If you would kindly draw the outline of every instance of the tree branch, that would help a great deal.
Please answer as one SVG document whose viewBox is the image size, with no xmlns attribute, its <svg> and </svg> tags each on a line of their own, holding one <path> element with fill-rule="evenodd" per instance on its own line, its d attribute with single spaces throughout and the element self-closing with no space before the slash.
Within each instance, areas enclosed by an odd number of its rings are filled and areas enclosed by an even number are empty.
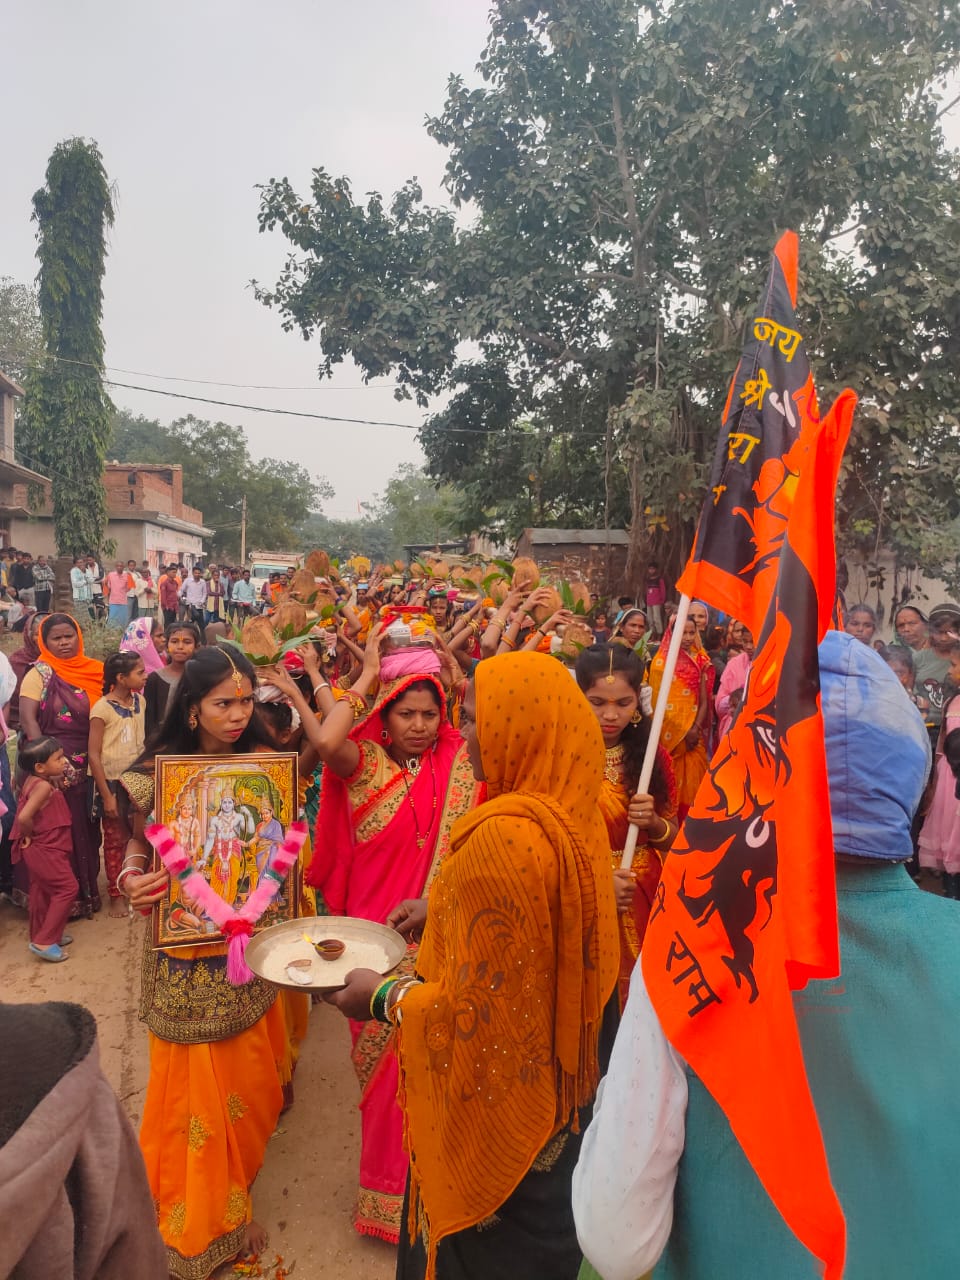
<svg viewBox="0 0 960 1280">
<path fill-rule="evenodd" d="M 640 261 L 643 238 L 635 191 L 629 165 L 629 159 L 626 146 L 622 106 L 619 88 L 615 83 L 611 90 L 611 98 L 615 135 L 615 146 L 618 170 L 620 175 L 622 191 L 626 207 L 626 220 L 633 239 L 634 277 L 638 284 L 641 275 Z"/>
<path fill-rule="evenodd" d="M 518 324 L 514 329 L 515 333 L 525 341 L 539 345 L 545 349 L 554 353 L 558 358 L 558 363 L 572 358 L 583 362 L 586 358 L 586 354 L 581 350 L 568 344 L 563 344 L 548 335 Z"/>
<path fill-rule="evenodd" d="M 682 292 L 687 293 L 704 300 L 709 300 L 709 295 L 706 290 L 681 280 L 668 271 L 664 271 L 663 274 L 666 281 Z"/>
</svg>

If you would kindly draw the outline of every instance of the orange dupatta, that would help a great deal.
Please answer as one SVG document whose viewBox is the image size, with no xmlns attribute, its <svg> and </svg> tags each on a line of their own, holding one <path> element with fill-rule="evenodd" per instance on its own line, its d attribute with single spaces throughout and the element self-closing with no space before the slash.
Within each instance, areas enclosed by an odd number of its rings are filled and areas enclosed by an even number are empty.
<svg viewBox="0 0 960 1280">
<path fill-rule="evenodd" d="M 597 719 L 570 675 L 557 660 L 533 653 L 514 653 L 481 662 L 476 674 L 477 730 L 490 800 L 454 825 L 450 855 L 435 880 L 417 966 L 425 981 L 405 994 L 398 1043 L 401 1089 L 411 1160 L 411 1227 L 420 1212 L 428 1251 L 427 1278 L 434 1276 L 438 1241 L 490 1217 L 514 1191 L 547 1141 L 592 1098 L 598 1080 L 597 1041 L 603 1008 L 615 984 L 618 967 L 616 918 L 606 830 L 597 808 L 605 754 Z"/>
<path fill-rule="evenodd" d="M 74 621 L 78 636 L 78 652 L 74 657 L 66 659 L 54 656 L 47 647 L 45 641 L 45 634 L 51 624 L 53 618 L 46 618 L 40 627 L 38 638 L 39 661 L 47 664 L 67 685 L 84 691 L 88 697 L 91 707 L 103 696 L 103 662 L 85 656 L 82 632 Z M 60 625 L 58 621 L 52 625 Z"/>
</svg>

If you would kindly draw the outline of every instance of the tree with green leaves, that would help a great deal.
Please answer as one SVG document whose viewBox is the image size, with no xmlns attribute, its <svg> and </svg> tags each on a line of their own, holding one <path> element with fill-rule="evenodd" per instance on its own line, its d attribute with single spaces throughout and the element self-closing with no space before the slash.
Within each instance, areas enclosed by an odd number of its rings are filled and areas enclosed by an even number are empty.
<svg viewBox="0 0 960 1280">
<path fill-rule="evenodd" d="M 348 520 L 330 518 L 320 512 L 311 512 L 299 528 L 297 541 L 292 544 L 306 552 L 320 548 L 341 564 L 358 555 L 364 555 L 374 563 L 389 563 L 399 554 L 392 531 L 379 520 L 368 514 Z"/>
<path fill-rule="evenodd" d="M 22 385 L 31 368 L 39 366 L 44 352 L 44 338 L 36 290 L 10 277 L 0 277 L 0 371 Z"/>
<path fill-rule="evenodd" d="M 464 520 L 462 496 L 454 485 L 436 483 L 420 468 L 410 464 L 402 464 L 388 482 L 385 491 L 366 504 L 364 514 L 354 520 L 333 520 L 318 512 L 312 512 L 301 528 L 300 544 L 307 550 L 320 547 L 341 561 L 361 553 L 375 562 L 390 562 L 405 556 L 404 546 L 443 543 L 458 537 Z"/>
<path fill-rule="evenodd" d="M 393 555 L 402 555 L 404 546 L 440 543 L 451 540 L 459 534 L 462 523 L 462 502 L 456 487 L 450 484 L 437 485 L 422 469 L 411 464 L 402 464 L 388 482 L 385 491 L 373 503 L 373 516 L 390 530 L 393 541 Z"/>
<path fill-rule="evenodd" d="M 115 413 L 110 457 L 124 463 L 162 463 L 183 465 L 184 502 L 202 511 L 205 524 L 216 530 L 210 546 L 213 556 L 239 558 L 242 498 L 247 497 L 247 548 L 293 549 L 300 544 L 299 529 L 313 508 L 334 494 L 327 480 L 315 478 L 300 464 L 274 459 L 254 460 L 250 455 L 245 432 L 238 426 L 201 420 L 189 415 L 166 426 L 155 420 L 121 411 Z"/>
<path fill-rule="evenodd" d="M 27 369 L 24 380 L 25 399 L 18 426 L 17 450 L 26 464 L 51 479 L 54 530 L 60 555 L 75 556 L 100 547 L 106 522 L 106 503 L 102 476 L 113 410 L 104 387 L 104 345 L 101 327 L 106 228 L 113 223 L 113 201 L 101 154 L 94 142 L 76 138 L 58 144 L 49 160 L 45 184 L 33 197 L 34 217 L 38 227 L 39 303 L 45 350 L 38 367 Z"/>
<path fill-rule="evenodd" d="M 943 143 L 941 92 L 960 61 L 960 15 L 937 0 L 869 0 L 809 8 L 784 0 L 680 0 L 639 5 L 635 0 L 496 0 L 476 87 L 451 76 L 445 108 L 426 127 L 446 152 L 447 207 L 430 207 L 413 179 L 388 202 L 375 193 L 357 202 L 346 179 L 316 168 L 307 197 L 282 178 L 261 188 L 260 228 L 284 235 L 291 252 L 275 286 L 257 291 L 288 328 L 321 338 L 323 377 L 349 355 L 367 377 L 395 376 L 399 393 L 427 406 L 448 397 L 420 431 L 431 475 L 464 489 L 467 522 L 513 535 L 526 523 L 631 526 L 633 576 L 648 553 L 680 561 L 701 501 L 727 386 L 774 242 L 790 226 L 802 235 L 800 319 L 822 397 L 848 382 L 861 394 L 861 407 L 845 464 L 840 510 L 843 545 L 864 550 L 891 543 L 904 560 L 941 573 L 955 564 L 956 548 L 941 533 L 960 512 L 960 435 L 955 411 L 960 302 L 960 161 Z"/>
</svg>

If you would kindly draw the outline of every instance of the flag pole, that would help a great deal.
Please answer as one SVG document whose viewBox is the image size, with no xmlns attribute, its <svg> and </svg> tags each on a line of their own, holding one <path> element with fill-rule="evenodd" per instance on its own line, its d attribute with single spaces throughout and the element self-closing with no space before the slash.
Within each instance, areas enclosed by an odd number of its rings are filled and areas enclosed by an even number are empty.
<svg viewBox="0 0 960 1280">
<path fill-rule="evenodd" d="M 691 600 L 689 596 L 682 593 L 674 623 L 658 696 L 652 719 L 644 757 L 638 782 L 636 795 L 648 793 L 673 677 L 677 663 L 684 627 L 688 617 Z M 621 869 L 627 870 L 631 868 L 638 840 L 639 828 L 636 824 L 630 823 L 628 830 L 621 862 Z"/>
</svg>

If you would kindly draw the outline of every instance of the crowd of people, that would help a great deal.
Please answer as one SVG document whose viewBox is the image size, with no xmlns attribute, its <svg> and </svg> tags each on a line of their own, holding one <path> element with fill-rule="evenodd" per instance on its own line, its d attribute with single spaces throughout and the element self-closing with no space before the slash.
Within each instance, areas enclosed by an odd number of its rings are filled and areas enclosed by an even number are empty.
<svg viewBox="0 0 960 1280">
<path fill-rule="evenodd" d="M 113 916 L 148 917 L 170 887 L 144 834 L 155 809 L 154 766 L 158 757 L 297 752 L 301 807 L 309 826 L 300 910 L 388 922 L 407 939 L 407 956 L 390 976 L 359 968 L 327 1000 L 348 1018 L 362 1114 L 355 1229 L 397 1243 L 399 1280 L 572 1280 L 579 1275 L 636 1280 L 666 1248 L 673 1275 L 814 1275 L 814 1270 L 756 1271 L 742 1254 L 727 1270 L 683 1269 L 683 1243 L 670 1234 L 674 1205 L 699 1124 L 682 1065 L 658 1032 L 636 966 L 662 868 L 714 750 L 738 713 L 750 670 L 754 639 L 742 624 L 694 601 L 684 624 L 649 788 L 637 790 L 677 610 L 659 565 L 650 565 L 641 595 L 562 606 L 555 590 L 516 574 L 496 591 L 386 573 L 363 580 L 315 579 L 335 609 L 317 614 L 280 662 L 266 666 L 226 639 L 227 625 L 284 609 L 298 589 L 295 574 L 277 574 L 257 600 L 246 570 L 168 566 L 155 583 L 147 566 L 119 562 L 109 573 L 77 560 L 73 617 L 25 605 L 22 648 L 0 661 L 0 704 L 18 742 L 16 777 L 0 775 L 4 838 L 0 851 L 0 888 L 28 910 L 31 960 L 62 964 L 72 953 L 68 924 L 99 911 L 102 881 Z M 307 996 L 255 980 L 239 986 L 228 981 L 226 945 L 157 951 L 146 931 L 140 1011 L 150 1036 L 150 1074 L 139 1142 L 163 1250 L 137 1274 L 205 1277 L 230 1258 L 263 1250 L 267 1232 L 253 1214 L 251 1188 L 282 1110 L 293 1103 L 293 1078 L 311 1007 Z M 845 610 L 846 636 L 833 633 L 832 690 L 857 677 L 882 713 L 886 746 L 900 733 L 908 758 L 887 843 L 837 843 L 846 855 L 942 872 L 943 895 L 960 898 L 960 608 L 903 606 L 895 616 L 896 641 L 877 654 L 877 615 L 860 603 Z M 83 624 L 101 611 L 122 633 L 119 650 L 102 663 L 84 654 Z M 824 688 L 829 739 L 847 734 L 847 703 Z M 631 870 L 620 868 L 629 825 L 641 833 Z M 879 803 L 874 777 L 862 777 L 860 813 Z M 666 1121 L 646 1102 L 658 1089 L 674 1108 Z M 588 1131 L 601 1075 L 612 1064 L 603 1104 Z M 675 1219 L 698 1241 L 695 1203 Z M 921 801 L 931 742 L 938 753 L 932 782 Z M 859 1140 L 845 1125 L 852 1180 Z M 651 1165 L 631 1145 L 642 1129 Z M 839 776 L 840 747 L 829 760 L 832 785 Z M 687 1119 L 687 1143 L 666 1142 Z M 923 1248 L 940 1248 L 935 1228 Z"/>
</svg>

